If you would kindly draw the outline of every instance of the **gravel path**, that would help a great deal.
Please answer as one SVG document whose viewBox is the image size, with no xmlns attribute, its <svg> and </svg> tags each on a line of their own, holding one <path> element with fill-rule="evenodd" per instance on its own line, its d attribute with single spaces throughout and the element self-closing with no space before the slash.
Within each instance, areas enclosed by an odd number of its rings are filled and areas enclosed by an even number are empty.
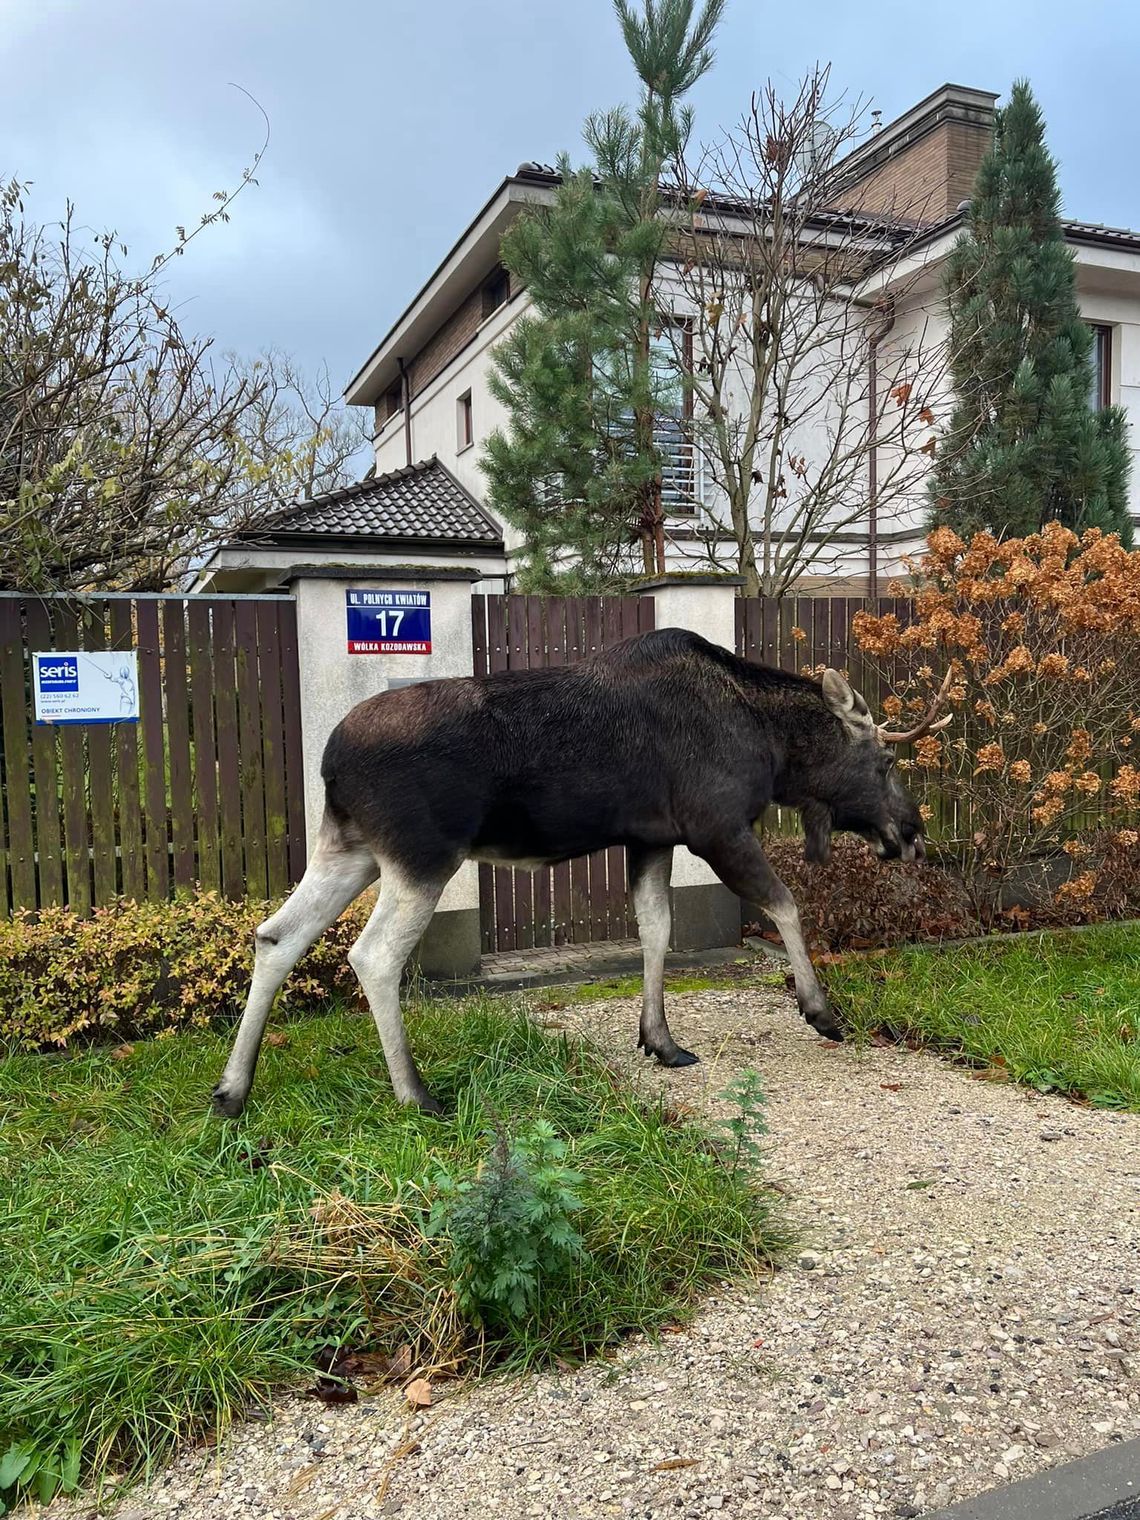
<svg viewBox="0 0 1140 1520">
<path fill-rule="evenodd" d="M 282 1401 L 273 1424 L 241 1427 L 218 1455 L 188 1451 L 148 1489 L 125 1499 L 118 1520 L 357 1520 L 396 1513 L 423 1520 L 539 1517 L 761 1515 L 777 1520 L 915 1515 L 1140 1432 L 1140 1117 L 1086 1110 L 975 1078 L 926 1055 L 879 1048 L 860 1054 L 820 1043 L 777 989 L 743 989 L 673 998 L 670 1012 L 676 1037 L 706 1058 L 692 1071 L 664 1074 L 629 1056 L 638 1078 L 702 1106 L 743 1066 L 760 1068 L 769 1094 L 770 1174 L 785 1190 L 804 1243 L 786 1270 L 707 1302 L 692 1327 L 583 1370 L 438 1394 L 435 1406 L 410 1422 L 419 1450 L 390 1462 L 406 1434 L 405 1410 L 394 1394 L 331 1410 L 293 1397 Z M 632 1003 L 612 1002 L 545 1016 L 580 1023 L 610 1043 L 631 1040 L 637 1017 Z"/>
</svg>

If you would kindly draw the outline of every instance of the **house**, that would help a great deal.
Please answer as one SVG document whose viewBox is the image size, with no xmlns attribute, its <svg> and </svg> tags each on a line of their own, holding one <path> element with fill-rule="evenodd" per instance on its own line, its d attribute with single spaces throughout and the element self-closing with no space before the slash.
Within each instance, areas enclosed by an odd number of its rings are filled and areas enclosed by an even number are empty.
<svg viewBox="0 0 1140 1520">
<path fill-rule="evenodd" d="M 420 543 L 444 544 L 425 532 L 446 476 L 473 509 L 486 501 L 479 445 L 508 418 L 488 388 L 492 350 L 528 307 L 528 298 L 499 261 L 502 235 L 524 210 L 553 200 L 559 176 L 548 167 L 526 162 L 500 184 L 423 287 L 384 335 L 346 390 L 348 403 L 373 409 L 376 480 L 370 491 L 392 482 L 418 502 L 414 515 Z M 889 351 L 903 367 L 918 347 L 945 352 L 946 324 L 942 295 L 942 266 L 959 232 L 976 171 L 991 141 L 996 94 L 947 83 L 893 122 L 868 134 L 833 171 L 835 222 L 873 253 L 876 244 L 889 251 L 897 232 L 906 248 L 894 259 L 867 257 L 853 301 L 890 307 L 890 333 L 880 373 L 873 360 L 864 405 L 885 410 L 900 370 L 890 370 Z M 890 463 L 876 447 L 848 490 L 856 508 L 840 522 L 811 525 L 809 566 L 797 575 L 796 590 L 875 594 L 921 545 L 927 509 L 921 474 L 888 501 L 879 482 Z M 1069 220 L 1064 231 L 1075 253 L 1080 308 L 1096 333 L 1096 376 L 1090 405 L 1120 404 L 1130 414 L 1133 457 L 1140 451 L 1140 233 Z M 668 459 L 665 480 L 667 566 L 674 570 L 735 566 L 732 538 L 721 531 L 725 517 L 719 487 L 679 420 L 661 433 Z M 338 556 L 362 546 L 354 490 L 299 507 L 292 526 L 273 531 L 263 552 L 279 564 L 284 536 L 315 530 Z M 489 590 L 510 579 L 521 545 L 507 528 L 501 561 L 481 542 L 482 560 L 470 559 L 474 540 L 455 540 L 467 563 L 487 565 Z M 262 563 L 262 547 L 219 550 L 218 575 Z M 1140 465 L 1132 473 L 1132 511 L 1140 527 Z M 814 441 L 800 441 L 801 456 L 811 457 Z M 692 324 L 692 310 L 676 319 Z"/>
<path fill-rule="evenodd" d="M 502 528 L 444 464 L 436 457 L 373 475 L 359 483 L 286 508 L 257 531 L 246 532 L 215 550 L 196 572 L 195 592 L 254 593 L 276 589 L 292 567 L 351 564 L 363 573 L 388 566 L 437 565 L 449 563 L 482 571 L 481 590 L 492 593 L 506 589 L 507 563 Z"/>
</svg>

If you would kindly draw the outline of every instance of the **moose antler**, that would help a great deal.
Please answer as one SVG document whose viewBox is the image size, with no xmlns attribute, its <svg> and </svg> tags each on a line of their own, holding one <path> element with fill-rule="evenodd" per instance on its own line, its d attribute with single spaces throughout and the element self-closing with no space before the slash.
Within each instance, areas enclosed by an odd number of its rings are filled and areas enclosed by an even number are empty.
<svg viewBox="0 0 1140 1520">
<path fill-rule="evenodd" d="M 904 732 L 891 732 L 883 725 L 878 726 L 877 732 L 881 740 L 886 743 L 899 744 L 909 743 L 928 733 L 942 729 L 953 721 L 953 714 L 948 714 L 934 721 L 947 693 L 953 676 L 953 666 L 947 670 L 938 692 L 926 714 L 914 728 Z"/>
</svg>

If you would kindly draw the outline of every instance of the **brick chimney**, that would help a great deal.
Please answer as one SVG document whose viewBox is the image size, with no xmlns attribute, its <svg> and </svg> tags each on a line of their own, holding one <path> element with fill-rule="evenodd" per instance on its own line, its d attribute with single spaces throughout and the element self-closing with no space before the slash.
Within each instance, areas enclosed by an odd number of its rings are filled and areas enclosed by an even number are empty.
<svg viewBox="0 0 1140 1520">
<path fill-rule="evenodd" d="M 836 166 L 837 181 L 833 204 L 837 209 L 886 214 L 935 225 L 954 213 L 962 201 L 969 198 L 977 170 L 991 143 L 997 94 L 947 83 L 893 122 L 881 128 Z"/>
</svg>

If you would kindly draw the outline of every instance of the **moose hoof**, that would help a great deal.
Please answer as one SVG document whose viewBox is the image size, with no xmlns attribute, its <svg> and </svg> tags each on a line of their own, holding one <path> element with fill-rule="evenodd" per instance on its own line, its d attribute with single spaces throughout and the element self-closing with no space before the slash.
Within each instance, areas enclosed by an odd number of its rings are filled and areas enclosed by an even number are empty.
<svg viewBox="0 0 1140 1520">
<path fill-rule="evenodd" d="M 435 1117 L 444 1117 L 445 1111 L 442 1105 L 426 1091 L 414 1099 L 414 1105 L 423 1114 Z"/>
<path fill-rule="evenodd" d="M 668 1068 L 679 1068 L 697 1064 L 700 1058 L 695 1054 L 673 1044 L 666 1047 L 658 1047 L 646 1042 L 641 1042 L 640 1047 L 647 1058 L 656 1057 L 660 1064 Z"/>
<path fill-rule="evenodd" d="M 246 1095 L 238 1093 L 219 1083 L 211 1093 L 211 1102 L 214 1112 L 220 1116 L 232 1119 L 240 1117 L 245 1107 Z"/>
<path fill-rule="evenodd" d="M 842 1040 L 844 1036 L 843 1027 L 837 1016 L 829 1006 L 825 1004 L 822 1009 L 801 1009 L 805 1019 L 822 1038 L 834 1040 Z"/>
</svg>

